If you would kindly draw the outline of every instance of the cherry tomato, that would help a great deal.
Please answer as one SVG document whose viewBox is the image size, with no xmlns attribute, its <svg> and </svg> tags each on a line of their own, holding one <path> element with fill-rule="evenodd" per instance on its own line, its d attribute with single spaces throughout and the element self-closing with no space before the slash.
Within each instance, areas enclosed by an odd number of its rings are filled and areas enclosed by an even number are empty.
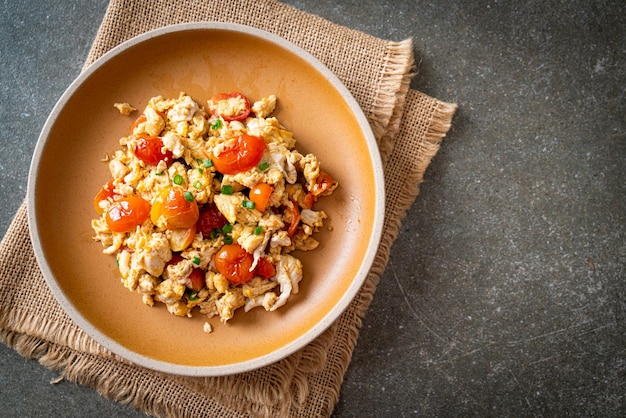
<svg viewBox="0 0 626 418">
<path fill-rule="evenodd" d="M 255 208 L 263 213 L 267 207 L 270 197 L 273 191 L 273 187 L 271 185 L 264 183 L 259 183 L 251 188 L 249 194 L 249 199 L 255 203 Z"/>
<path fill-rule="evenodd" d="M 276 275 L 276 271 L 274 265 L 269 261 L 265 258 L 261 257 L 259 260 L 257 265 L 255 269 L 255 273 L 259 276 L 263 278 L 268 279 Z"/>
<path fill-rule="evenodd" d="M 220 117 L 227 121 L 240 121 L 248 117 L 251 111 L 251 107 L 248 99 L 240 93 L 236 92 L 232 92 L 230 93 L 221 93 L 214 95 L 210 100 L 217 105 L 217 109 L 213 112 L 215 116 Z M 220 108 L 223 108 L 217 103 L 226 101 L 233 102 L 233 107 L 237 109 L 237 113 L 233 115 L 225 111 L 220 112 Z M 227 109 L 230 103 L 223 106 Z"/>
<path fill-rule="evenodd" d="M 138 196 L 127 196 L 115 201 L 109 208 L 105 216 L 106 221 L 110 229 L 115 232 L 128 232 L 132 230 L 137 226 L 142 224 L 150 215 L 150 203 Z"/>
<path fill-rule="evenodd" d="M 213 159 L 213 163 L 218 171 L 223 174 L 234 174 L 248 170 L 257 165 L 262 158 L 265 147 L 265 141 L 260 137 L 243 134 L 236 138 L 235 143 L 232 147 L 226 149 Z"/>
<path fill-rule="evenodd" d="M 198 229 L 203 235 L 205 239 L 209 237 L 212 231 L 216 228 L 220 229 L 224 227 L 228 222 L 228 221 L 215 205 L 211 204 L 203 207 L 199 214 L 199 218 L 197 223 Z"/>
<path fill-rule="evenodd" d="M 171 230 L 171 234 L 169 239 L 170 245 L 172 251 L 182 251 L 188 247 L 193 241 L 195 237 L 197 230 L 197 224 L 193 224 L 190 228 L 185 228 L 175 229 Z"/>
<path fill-rule="evenodd" d="M 314 196 L 318 196 L 326 191 L 331 188 L 334 182 L 333 178 L 327 173 L 321 170 L 315 184 L 310 191 Z"/>
<path fill-rule="evenodd" d="M 129 128 L 131 134 L 132 134 L 137 126 L 142 123 L 146 122 L 147 118 L 146 118 L 145 114 L 141 114 L 135 121 L 131 126 L 130 129 Z"/>
<path fill-rule="evenodd" d="M 98 204 L 102 201 L 115 196 L 114 187 L 113 181 L 112 180 L 105 184 L 94 198 L 93 203 L 95 210 L 100 214 L 104 213 L 104 209 Z"/>
<path fill-rule="evenodd" d="M 228 279 L 232 284 L 241 284 L 246 282 L 253 278 L 255 274 L 254 271 L 250 271 L 253 263 L 253 256 L 244 249 L 239 244 L 229 244 L 221 247 L 221 248 L 214 256 L 214 262 L 216 269 Z"/>
<path fill-rule="evenodd" d="M 188 277 L 190 282 L 187 286 L 189 288 L 194 292 L 199 292 L 205 285 L 205 275 L 204 271 L 200 268 L 196 267 L 192 271 Z"/>
<path fill-rule="evenodd" d="M 288 229 L 288 236 L 291 237 L 295 234 L 298 227 L 301 219 L 300 212 L 298 206 L 298 204 L 292 201 L 293 205 L 291 209 L 289 209 L 291 212 L 291 220 L 290 225 Z"/>
<path fill-rule="evenodd" d="M 306 194 L 303 200 L 302 205 L 304 208 L 311 209 L 313 206 L 315 202 L 316 197 L 310 192 Z"/>
<path fill-rule="evenodd" d="M 189 201 L 185 198 L 185 190 L 180 187 L 170 187 L 162 190 L 154 200 L 150 213 L 151 220 L 156 225 L 161 217 L 164 217 L 165 224 L 165 228 L 170 229 L 190 228 L 196 223 L 199 217 L 199 210 L 194 198 Z"/>
<path fill-rule="evenodd" d="M 168 266 L 177 264 L 185 258 L 179 253 L 174 253 L 173 252 L 172 257 L 165 265 L 165 269 L 163 270 L 166 270 Z"/>
<path fill-rule="evenodd" d="M 163 151 L 163 142 L 161 138 L 142 135 L 138 139 L 138 143 L 134 152 L 138 158 L 147 164 L 156 165 L 162 160 L 169 164 L 173 161 L 173 153 L 169 150 Z"/>
</svg>

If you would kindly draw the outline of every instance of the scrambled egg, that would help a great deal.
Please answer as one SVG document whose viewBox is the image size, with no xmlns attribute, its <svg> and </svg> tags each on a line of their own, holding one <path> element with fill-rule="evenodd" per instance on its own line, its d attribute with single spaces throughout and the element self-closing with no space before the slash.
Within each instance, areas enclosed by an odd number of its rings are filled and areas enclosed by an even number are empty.
<svg viewBox="0 0 626 418">
<path fill-rule="evenodd" d="M 164 303 L 171 314 L 191 317 L 194 309 L 210 318 L 217 315 L 225 323 L 241 308 L 246 312 L 257 307 L 273 311 L 285 305 L 291 294 L 297 293 L 303 276 L 302 262 L 289 253 L 295 250 L 314 250 L 319 244 L 312 235 L 322 228 L 327 214 L 314 208 L 316 200 L 332 193 L 338 184 L 321 167 L 315 155 L 297 152 L 294 136 L 272 115 L 278 100 L 273 94 L 250 104 L 247 98 L 238 93 L 215 95 L 204 107 L 183 92 L 177 99 L 153 98 L 131 127 L 129 134 L 119 140 L 120 147 L 106 160 L 112 179 L 94 199 L 94 205 L 100 216 L 92 220 L 95 240 L 101 242 L 105 254 L 115 255 L 123 285 L 131 291 L 140 293 L 144 304 Z M 115 103 L 122 116 L 132 114 L 136 110 L 129 103 Z M 185 200 L 163 202 L 164 196 L 174 196 L 172 190 L 182 194 Z M 213 328 L 206 322 L 203 330 L 209 334 Z M 265 193 L 255 191 L 260 185 L 265 185 Z"/>
</svg>

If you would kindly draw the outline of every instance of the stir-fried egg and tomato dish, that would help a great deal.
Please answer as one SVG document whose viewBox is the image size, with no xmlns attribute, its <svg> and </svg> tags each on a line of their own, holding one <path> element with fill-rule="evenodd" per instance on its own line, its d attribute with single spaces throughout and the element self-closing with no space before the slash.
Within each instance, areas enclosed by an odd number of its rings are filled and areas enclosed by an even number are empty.
<svg viewBox="0 0 626 418">
<path fill-rule="evenodd" d="M 303 275 L 302 262 L 289 253 L 295 250 L 314 250 L 319 244 L 313 236 L 322 226 L 328 214 L 314 207 L 320 197 L 331 195 L 338 183 L 322 169 L 316 155 L 297 152 L 293 135 L 272 116 L 277 100 L 274 94 L 251 104 L 244 95 L 234 92 L 214 95 L 204 108 L 183 92 L 177 99 L 152 98 L 143 112 L 131 126 L 129 134 L 119 140 L 120 148 L 105 158 L 113 178 L 96 194 L 93 204 L 100 217 L 92 220 L 95 239 L 103 245 L 105 254 L 115 255 L 122 283 L 131 291 L 139 291 L 145 304 L 151 306 L 161 301 L 173 315 L 190 317 L 194 309 L 209 317 L 218 315 L 223 323 L 232 318 L 236 310 L 243 307 L 246 312 L 258 306 L 272 312 L 285 304 L 292 293 L 296 294 Z M 121 114 L 129 115 L 136 110 L 128 103 L 115 103 Z M 210 333 L 211 327 L 206 322 L 205 330 Z"/>
</svg>

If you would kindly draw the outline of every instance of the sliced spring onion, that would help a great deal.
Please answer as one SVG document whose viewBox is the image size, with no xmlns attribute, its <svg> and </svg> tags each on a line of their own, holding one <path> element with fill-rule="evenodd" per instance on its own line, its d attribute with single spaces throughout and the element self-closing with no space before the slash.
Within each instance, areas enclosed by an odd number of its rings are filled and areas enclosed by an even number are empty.
<svg viewBox="0 0 626 418">
<path fill-rule="evenodd" d="M 188 191 L 187 190 L 184 194 L 184 197 L 187 202 L 192 202 L 194 201 L 194 197 L 192 193 Z"/>
<path fill-rule="evenodd" d="M 233 237 L 230 235 L 225 235 L 224 238 L 224 244 L 228 245 L 233 243 L 234 241 Z"/>
<path fill-rule="evenodd" d="M 183 182 L 183 177 L 181 175 L 177 174 L 173 177 L 173 182 L 177 185 L 181 185 Z"/>
<path fill-rule="evenodd" d="M 232 185 L 223 185 L 221 189 L 222 194 L 229 195 L 230 195 L 233 193 L 233 189 Z"/>
<path fill-rule="evenodd" d="M 268 169 L 269 167 L 269 163 L 267 162 L 263 162 L 259 164 L 258 168 L 262 171 L 264 171 Z"/>
<path fill-rule="evenodd" d="M 227 234 L 233 231 L 233 225 L 231 224 L 226 224 L 222 227 L 221 231 L 223 234 Z"/>
<path fill-rule="evenodd" d="M 221 119 L 216 119 L 216 120 L 212 122 L 210 126 L 212 130 L 218 129 L 222 127 L 222 123 Z"/>
<path fill-rule="evenodd" d="M 257 235 L 261 235 L 261 234 L 263 231 L 263 227 L 259 225 L 257 225 L 254 230 L 254 234 Z"/>
<path fill-rule="evenodd" d="M 255 209 L 255 203 L 252 201 L 246 200 L 242 200 L 242 206 L 248 209 Z"/>
<path fill-rule="evenodd" d="M 188 293 L 188 300 L 190 301 L 194 301 L 198 299 L 198 295 L 197 292 L 192 292 Z"/>
<path fill-rule="evenodd" d="M 213 167 L 213 163 L 212 160 L 208 159 L 206 159 L 203 164 L 205 168 L 209 168 Z"/>
<path fill-rule="evenodd" d="M 199 181 L 195 181 L 197 182 L 194 182 L 193 186 L 198 189 L 201 189 L 202 187 L 202 183 Z"/>
<path fill-rule="evenodd" d="M 199 265 L 201 260 L 200 259 L 200 258 L 196 256 L 192 258 L 192 263 L 196 265 Z"/>
</svg>

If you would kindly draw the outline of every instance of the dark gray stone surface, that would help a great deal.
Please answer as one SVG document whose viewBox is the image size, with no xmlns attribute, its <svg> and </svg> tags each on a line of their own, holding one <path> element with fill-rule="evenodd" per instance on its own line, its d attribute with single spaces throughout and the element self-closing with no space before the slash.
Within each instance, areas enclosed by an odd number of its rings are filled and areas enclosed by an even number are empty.
<svg viewBox="0 0 626 418">
<path fill-rule="evenodd" d="M 391 1 L 329 1 L 287 0 L 289 4 L 340 24 L 390 40 L 414 39 L 418 73 L 411 87 L 460 106 L 452 129 L 428 171 L 419 197 L 408 213 L 367 316 L 335 412 L 335 417 L 430 416 L 626 416 L 626 4 L 622 1 L 533 1 L 525 2 L 444 0 L 439 2 Z M 4 233 L 25 195 L 28 167 L 37 136 L 56 100 L 80 70 L 108 2 L 104 1 L 4 1 L 0 5 L 0 91 L 2 152 L 0 156 L 0 230 Z M 0 345 L 0 416 L 132 416 L 141 415 L 88 389 L 71 383 L 49 384 L 58 375 Z"/>
</svg>

